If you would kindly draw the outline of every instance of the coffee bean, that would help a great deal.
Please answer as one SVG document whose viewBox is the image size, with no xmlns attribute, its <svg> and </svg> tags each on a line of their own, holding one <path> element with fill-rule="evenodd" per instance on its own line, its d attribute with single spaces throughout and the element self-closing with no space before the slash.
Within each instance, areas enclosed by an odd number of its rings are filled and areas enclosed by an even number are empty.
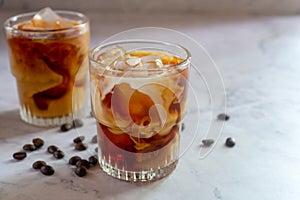
<svg viewBox="0 0 300 200">
<path fill-rule="evenodd" d="M 98 162 L 98 160 L 96 156 L 91 156 L 90 155 L 89 160 L 90 165 L 95 166 Z"/>
<path fill-rule="evenodd" d="M 79 136 L 73 139 L 74 144 L 75 143 L 79 143 L 82 142 L 85 138 L 85 136 Z"/>
<path fill-rule="evenodd" d="M 230 137 L 226 139 L 225 145 L 228 147 L 234 147 L 235 145 L 235 139 Z"/>
<path fill-rule="evenodd" d="M 40 170 L 42 174 L 49 176 L 54 174 L 55 171 L 52 166 L 47 165 L 43 165 L 45 166 L 42 166 Z"/>
<path fill-rule="evenodd" d="M 77 167 L 75 170 L 75 174 L 79 176 L 80 177 L 82 177 L 86 175 L 87 173 L 87 168 L 83 166 L 79 166 L 81 167 Z"/>
<path fill-rule="evenodd" d="M 23 146 L 23 150 L 28 151 L 35 151 L 37 148 L 32 144 L 26 144 Z"/>
<path fill-rule="evenodd" d="M 97 139 L 98 141 L 97 136 L 98 135 L 94 135 L 91 140 L 92 143 L 97 143 Z"/>
<path fill-rule="evenodd" d="M 53 155 L 55 158 L 60 159 L 64 157 L 65 155 L 63 151 L 59 150 L 58 150 L 54 152 Z"/>
<path fill-rule="evenodd" d="M 74 156 L 69 159 L 69 164 L 72 165 L 76 165 L 77 161 L 81 160 L 81 157 L 77 156 Z"/>
<path fill-rule="evenodd" d="M 213 144 L 214 142 L 214 140 L 212 139 L 203 139 L 202 142 L 204 146 L 209 146 Z"/>
<path fill-rule="evenodd" d="M 83 166 L 87 168 L 87 170 L 90 166 L 90 165 L 89 161 L 85 159 L 82 159 L 76 162 L 76 164 L 77 167 Z"/>
<path fill-rule="evenodd" d="M 34 138 L 32 141 L 35 147 L 38 148 L 42 147 L 44 145 L 44 141 L 42 139 L 38 138 Z"/>
<path fill-rule="evenodd" d="M 95 150 L 95 152 L 99 153 L 98 152 L 98 147 L 96 147 Z"/>
<path fill-rule="evenodd" d="M 77 143 L 75 146 L 75 149 L 79 151 L 82 151 L 87 149 L 88 147 L 89 146 L 85 143 L 79 142 L 81 143 Z"/>
<path fill-rule="evenodd" d="M 229 118 L 229 115 L 222 113 L 220 114 L 219 114 L 217 118 L 220 120 L 226 121 L 229 120 L 230 116 Z"/>
<path fill-rule="evenodd" d="M 72 129 L 73 127 L 74 126 L 70 123 L 66 123 L 62 125 L 61 125 L 60 129 L 62 132 L 66 132 Z"/>
<path fill-rule="evenodd" d="M 80 119 L 77 119 L 73 120 L 73 126 L 74 128 L 78 128 L 83 126 L 83 121 Z"/>
<path fill-rule="evenodd" d="M 47 149 L 48 152 L 52 154 L 58 150 L 58 147 L 54 145 L 50 145 Z"/>
<path fill-rule="evenodd" d="M 22 152 L 24 151 L 20 152 L 17 152 L 13 154 L 13 158 L 17 160 L 24 160 L 22 159 L 26 158 L 27 155 L 26 152 Z"/>
<path fill-rule="evenodd" d="M 41 169 L 41 167 L 46 165 L 46 162 L 39 160 L 37 161 L 35 161 L 32 166 L 34 169 Z"/>
</svg>

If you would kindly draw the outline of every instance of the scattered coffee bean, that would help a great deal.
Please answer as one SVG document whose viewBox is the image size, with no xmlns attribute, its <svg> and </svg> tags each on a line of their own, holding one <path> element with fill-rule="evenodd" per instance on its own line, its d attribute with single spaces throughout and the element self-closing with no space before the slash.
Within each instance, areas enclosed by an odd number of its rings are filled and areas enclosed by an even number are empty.
<svg viewBox="0 0 300 200">
<path fill-rule="evenodd" d="M 58 147 L 54 145 L 50 145 L 47 149 L 48 152 L 52 154 L 58 150 Z"/>
<path fill-rule="evenodd" d="M 91 156 L 90 155 L 89 160 L 90 165 L 95 166 L 98 162 L 98 160 L 96 156 Z"/>
<path fill-rule="evenodd" d="M 80 119 L 74 119 L 73 122 L 73 126 L 74 128 L 78 128 L 83 126 L 83 121 Z"/>
<path fill-rule="evenodd" d="M 69 159 L 69 164 L 72 165 L 76 165 L 77 161 L 81 160 L 82 159 L 78 156 L 74 156 Z"/>
<path fill-rule="evenodd" d="M 226 121 L 229 120 L 230 116 L 229 118 L 229 115 L 222 113 L 220 114 L 219 114 L 217 118 L 220 120 Z"/>
<path fill-rule="evenodd" d="M 204 146 L 209 146 L 213 144 L 214 142 L 214 140 L 212 139 L 203 139 L 202 142 Z"/>
<path fill-rule="evenodd" d="M 74 144 L 75 143 L 81 143 L 83 140 L 84 142 L 85 136 L 79 136 L 73 139 Z"/>
<path fill-rule="evenodd" d="M 32 166 L 34 169 L 41 169 L 41 167 L 46 165 L 46 162 L 39 160 L 37 161 L 35 161 Z"/>
<path fill-rule="evenodd" d="M 92 143 L 97 143 L 97 139 L 98 141 L 97 136 L 98 135 L 94 135 L 91 140 Z"/>
<path fill-rule="evenodd" d="M 42 166 L 40 170 L 42 174 L 49 176 L 54 174 L 55 171 L 52 166 L 47 165 L 43 165 L 45 166 Z"/>
<path fill-rule="evenodd" d="M 75 149 L 79 151 L 82 151 L 87 149 L 88 147 L 89 146 L 85 143 L 79 142 L 81 143 L 77 143 L 75 146 Z"/>
<path fill-rule="evenodd" d="M 59 150 L 58 150 L 54 152 L 53 155 L 55 158 L 60 159 L 64 157 L 65 155 L 63 151 Z"/>
<path fill-rule="evenodd" d="M 13 154 L 13 158 L 17 160 L 24 160 L 22 159 L 26 158 L 27 155 L 26 152 L 20 151 L 22 152 L 17 152 Z"/>
<path fill-rule="evenodd" d="M 77 167 L 75 170 L 75 174 L 79 176 L 80 177 L 82 177 L 86 175 L 87 173 L 87 168 L 84 166 L 79 166 L 81 167 Z"/>
<path fill-rule="evenodd" d="M 235 145 L 235 139 L 230 137 L 226 139 L 225 145 L 228 147 L 234 147 Z"/>
<path fill-rule="evenodd" d="M 87 168 L 87 170 L 90 166 L 90 165 L 89 161 L 85 159 L 82 159 L 76 162 L 76 164 L 77 167 L 83 166 Z"/>
<path fill-rule="evenodd" d="M 74 126 L 70 123 L 66 123 L 62 125 L 61 125 L 60 129 L 62 132 L 66 132 L 72 129 L 73 127 Z"/>
<path fill-rule="evenodd" d="M 185 128 L 185 124 L 183 122 L 181 125 L 181 131 L 184 131 Z"/>
<path fill-rule="evenodd" d="M 23 146 L 23 150 L 28 151 L 35 151 L 37 149 L 36 146 L 35 146 L 32 144 L 26 144 Z"/>
<path fill-rule="evenodd" d="M 98 147 L 96 147 L 95 150 L 95 152 L 99 153 L 98 152 Z"/>
<path fill-rule="evenodd" d="M 44 145 L 44 141 L 40 138 L 34 138 L 32 141 L 35 147 L 38 148 L 42 147 Z"/>
</svg>

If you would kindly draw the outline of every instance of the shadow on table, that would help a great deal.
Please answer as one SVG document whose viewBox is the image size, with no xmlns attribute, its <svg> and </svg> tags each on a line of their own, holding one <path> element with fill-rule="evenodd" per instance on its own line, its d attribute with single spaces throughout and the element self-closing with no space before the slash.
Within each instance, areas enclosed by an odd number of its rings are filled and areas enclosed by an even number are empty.
<svg viewBox="0 0 300 200">
<path fill-rule="evenodd" d="M 144 184 L 136 184 L 123 181 L 117 180 L 107 175 L 97 167 L 90 169 L 87 176 L 83 177 L 79 177 L 74 174 L 70 168 L 66 170 L 67 165 L 60 168 L 55 168 L 55 173 L 50 177 L 44 176 L 36 170 L 30 169 L 24 169 L 24 173 L 19 176 L 10 177 L 9 179 L 0 181 L 0 186 L 3 190 L 2 196 L 6 199 L 17 199 L 21 200 L 30 199 L 38 199 L 49 200 L 58 199 L 71 200 L 82 199 L 89 200 L 100 199 L 104 200 L 117 199 L 129 199 L 128 197 L 132 197 L 131 199 L 142 199 L 147 196 L 153 196 L 152 192 L 163 183 L 165 179 L 150 183 Z M 12 165 L 16 165 L 16 163 L 9 163 Z M 1 194 L 1 189 L 0 190 L 0 196 Z"/>
<path fill-rule="evenodd" d="M 26 134 L 30 134 L 38 132 L 45 130 L 47 130 L 47 128 L 39 127 L 27 124 L 28 123 L 23 122 L 20 118 L 18 109 L 14 110 L 0 112 L 0 139 L 5 139 L 17 136 Z"/>
<path fill-rule="evenodd" d="M 165 179 L 156 182 L 144 184 L 136 184 L 118 180 L 109 176 L 102 171 L 99 166 L 89 169 L 86 177 L 78 177 L 74 172 L 74 168 L 68 165 L 68 155 L 66 159 L 56 160 L 49 160 L 49 155 L 43 153 L 38 156 L 36 155 L 42 152 L 34 152 L 36 153 L 28 154 L 26 159 L 19 161 L 14 160 L 10 158 L 5 159 L 1 166 L 12 170 L 12 175 L 3 175 L 0 184 L 0 199 L 17 199 L 21 200 L 34 199 L 52 200 L 57 199 L 71 200 L 80 199 L 88 200 L 101 199 L 107 200 L 112 199 L 126 199 L 126 197 L 132 197 L 132 199 L 142 199 L 146 196 L 151 196 L 153 191 L 163 183 Z M 3 140 L 27 134 L 32 134 L 40 132 L 48 129 L 29 125 L 22 121 L 19 116 L 18 110 L 0 112 L 0 140 L 3 139 Z M 55 173 L 50 177 L 43 175 L 37 170 L 31 168 L 33 160 L 38 157 L 40 159 L 50 163 L 55 169 Z"/>
</svg>

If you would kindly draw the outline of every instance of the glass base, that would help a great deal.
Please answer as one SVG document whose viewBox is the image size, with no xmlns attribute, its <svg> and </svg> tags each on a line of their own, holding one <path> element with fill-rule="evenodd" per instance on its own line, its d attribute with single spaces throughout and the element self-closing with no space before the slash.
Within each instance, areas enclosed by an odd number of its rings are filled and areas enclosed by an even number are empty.
<svg viewBox="0 0 300 200">
<path fill-rule="evenodd" d="M 104 172 L 105 172 L 109 175 L 117 179 L 130 182 L 150 182 L 158 180 L 163 178 L 169 175 L 175 169 L 178 162 L 179 161 L 176 161 L 165 167 L 156 169 L 153 169 L 149 171 L 128 171 L 115 168 L 104 160 L 99 158 L 99 162 L 100 166 Z"/>
<path fill-rule="evenodd" d="M 33 116 L 30 112 L 24 108 L 20 108 L 20 116 L 23 121 L 29 124 L 44 127 L 50 127 L 59 126 L 65 123 L 70 123 L 72 122 L 74 118 L 72 113 L 71 113 L 68 115 L 63 116 L 59 117 L 47 118 Z M 79 116 L 81 115 L 76 114 Z"/>
</svg>

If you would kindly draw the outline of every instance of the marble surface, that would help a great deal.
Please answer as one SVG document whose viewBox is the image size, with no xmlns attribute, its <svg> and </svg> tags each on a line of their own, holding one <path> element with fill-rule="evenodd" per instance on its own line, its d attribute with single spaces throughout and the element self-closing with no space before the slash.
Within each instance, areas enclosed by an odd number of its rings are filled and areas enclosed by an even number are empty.
<svg viewBox="0 0 300 200">
<path fill-rule="evenodd" d="M 64 133 L 59 132 L 57 128 L 48 129 L 35 127 L 23 123 L 18 117 L 18 102 L 14 78 L 10 73 L 3 28 L 0 33 L 0 153 L 0 200 L 67 199 L 170 199 L 243 200 L 261 199 L 268 200 L 299 199 L 300 171 L 300 136 L 299 132 L 300 102 L 300 69 L 299 65 L 300 45 L 300 16 L 252 16 L 234 15 L 230 16 L 170 15 L 146 15 L 133 14 L 119 15 L 90 13 L 92 28 L 92 47 L 111 35 L 134 27 L 151 26 L 165 27 L 180 31 L 190 36 L 203 45 L 217 64 L 223 79 L 226 90 L 227 111 L 231 119 L 225 123 L 220 137 L 211 153 L 203 159 L 199 156 L 201 137 L 197 137 L 180 159 L 179 164 L 174 172 L 166 178 L 150 184 L 134 184 L 116 180 L 106 175 L 97 167 L 90 170 L 88 176 L 79 179 L 67 164 L 67 160 L 74 152 L 71 140 L 79 133 L 86 135 L 88 142 L 95 133 L 94 121 L 87 117 L 83 128 Z M 12 159 L 12 154 L 21 149 L 22 145 L 31 141 L 35 137 L 41 137 L 47 142 L 41 150 L 29 154 L 25 160 L 17 162 Z M 30 167 L 35 159 L 43 159 L 55 167 L 56 173 L 51 177 L 44 176 Z M 46 153 L 46 145 L 56 144 L 66 152 L 66 159 L 56 160 Z M 233 148 L 226 148 L 223 143 L 228 136 L 234 137 L 238 144 Z M 78 153 L 84 157 L 93 154 L 94 144 L 89 143 L 89 151 Z M 0 12 L 0 23 L 15 12 Z"/>
</svg>

